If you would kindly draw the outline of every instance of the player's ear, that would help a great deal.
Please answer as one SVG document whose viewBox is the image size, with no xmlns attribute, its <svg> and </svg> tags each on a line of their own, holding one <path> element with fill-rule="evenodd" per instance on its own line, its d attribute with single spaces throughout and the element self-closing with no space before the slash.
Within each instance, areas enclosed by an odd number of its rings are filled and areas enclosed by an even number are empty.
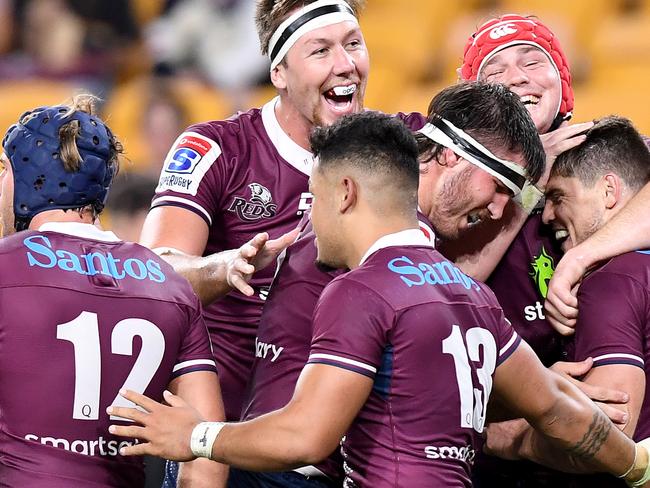
<svg viewBox="0 0 650 488">
<path fill-rule="evenodd" d="M 286 69 L 282 62 L 271 71 L 270 75 L 271 81 L 274 86 L 277 90 L 282 90 L 286 89 L 287 85 L 286 78 Z"/>
<path fill-rule="evenodd" d="M 341 181 L 341 186 L 339 210 L 342 214 L 350 212 L 356 205 L 357 200 L 358 196 L 358 186 L 357 182 L 353 179 L 349 177 L 344 177 Z"/>
<path fill-rule="evenodd" d="M 620 203 L 624 189 L 623 182 L 619 177 L 619 176 L 613 173 L 607 173 L 601 180 L 602 184 L 605 207 L 611 209 Z"/>
<path fill-rule="evenodd" d="M 441 163 L 443 166 L 447 166 L 451 169 L 460 163 L 462 158 L 455 153 L 449 148 L 444 148 L 441 155 L 440 159 L 442 160 Z"/>
</svg>

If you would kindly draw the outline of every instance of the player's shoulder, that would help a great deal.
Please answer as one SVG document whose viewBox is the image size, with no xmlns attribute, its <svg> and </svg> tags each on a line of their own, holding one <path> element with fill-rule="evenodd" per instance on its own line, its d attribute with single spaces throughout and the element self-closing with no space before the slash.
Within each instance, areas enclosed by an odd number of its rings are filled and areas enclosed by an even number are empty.
<svg viewBox="0 0 650 488">
<path fill-rule="evenodd" d="M 13 252 L 19 249 L 23 246 L 23 242 L 26 237 L 35 233 L 32 231 L 24 231 L 7 236 L 0 239 L 0 256 L 4 256 Z"/>
<path fill-rule="evenodd" d="M 583 286 L 589 287 L 593 284 L 614 279 L 627 279 L 638 282 L 644 285 L 650 285 L 650 250 L 638 250 L 615 256 L 590 273 L 583 281 Z"/>
<path fill-rule="evenodd" d="M 17 233 L 0 239 L 0 269 L 2 269 L 2 273 L 0 273 L 0 282 L 6 284 L 10 281 L 18 277 L 10 270 L 15 270 L 19 268 L 22 261 L 19 255 L 24 254 L 25 248 L 24 240 L 29 236 L 29 231 Z"/>
<path fill-rule="evenodd" d="M 185 133 L 196 133 L 215 142 L 220 145 L 226 145 L 234 141 L 244 140 L 256 131 L 263 130 L 262 114 L 260 108 L 254 108 L 247 111 L 238 112 L 226 119 L 207 121 L 191 125 L 186 129 Z"/>
<path fill-rule="evenodd" d="M 432 301 L 448 303 L 458 303 L 462 302 L 478 306 L 499 307 L 497 299 L 487 285 L 473 278 L 465 273 L 455 264 L 447 259 L 434 249 L 426 246 L 406 246 L 408 247 L 387 248 L 373 260 L 373 265 L 381 269 L 383 276 L 377 283 L 386 290 L 387 300 L 401 300 L 406 303 L 412 301 Z"/>
</svg>

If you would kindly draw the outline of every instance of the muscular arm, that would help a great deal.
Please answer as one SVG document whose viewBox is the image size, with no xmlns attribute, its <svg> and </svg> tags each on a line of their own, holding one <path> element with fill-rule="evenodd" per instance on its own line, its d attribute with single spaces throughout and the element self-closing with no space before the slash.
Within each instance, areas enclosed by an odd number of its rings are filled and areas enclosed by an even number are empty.
<svg viewBox="0 0 650 488">
<path fill-rule="evenodd" d="M 248 422 L 225 426 L 213 444 L 212 459 L 234 465 L 243 469 L 260 470 L 274 470 L 287 469 L 315 463 L 323 459 L 333 452 L 368 397 L 373 381 L 368 377 L 333 366 L 316 364 L 306 366 L 299 379 L 293 398 L 286 407 Z"/>
<path fill-rule="evenodd" d="M 235 288 L 248 296 L 253 295 L 253 290 L 247 283 L 255 271 L 262 269 L 274 261 L 278 254 L 297 237 L 297 229 L 270 241 L 267 233 L 260 233 L 239 248 L 203 256 L 208 237 L 209 229 L 204 220 L 192 212 L 178 207 L 166 206 L 152 209 L 146 219 L 140 240 L 141 244 L 153 249 L 179 273 L 187 279 L 204 306 L 225 295 Z"/>
<path fill-rule="evenodd" d="M 244 469 L 259 471 L 284 470 L 315 463 L 327 457 L 336 447 L 367 399 L 372 387 L 372 380 L 360 374 L 329 365 L 313 364 L 305 367 L 299 379 L 292 399 L 284 408 L 247 422 L 225 424 L 212 446 L 211 459 Z M 132 419 L 142 426 L 111 426 L 110 431 L 116 435 L 132 436 L 147 441 L 120 451 L 123 455 L 149 454 L 172 459 L 193 459 L 189 441 L 193 429 L 202 419 L 198 413 L 177 397 L 166 395 L 166 399 L 173 407 L 166 407 L 134 392 L 128 392 L 123 395 L 147 410 L 146 414 L 139 410 L 120 407 L 109 407 L 110 413 Z"/>
<path fill-rule="evenodd" d="M 626 472 L 635 459 L 634 442 L 613 426 L 606 416 L 575 387 L 558 375 L 547 371 L 526 344 L 522 343 L 511 357 L 496 370 L 494 380 L 494 392 L 503 401 L 512 407 L 534 427 L 536 431 L 529 431 L 530 437 L 523 442 L 528 448 L 521 452 L 527 457 L 536 461 L 546 461 L 548 456 L 553 456 L 553 467 L 571 472 L 602 471 L 617 475 Z"/>
<path fill-rule="evenodd" d="M 206 371 L 198 371 L 185 374 L 174 379 L 169 386 L 170 391 L 181 398 L 196 409 L 202 417 L 211 421 L 223 421 L 225 417 L 218 380 L 216 374 Z M 228 469 L 225 465 L 211 462 L 206 459 L 198 459 L 191 462 L 181 463 L 177 486 L 184 488 L 214 488 L 225 487 L 228 473 Z"/>
<path fill-rule="evenodd" d="M 226 278 L 226 264 L 230 251 L 203 257 L 209 231 L 208 225 L 201 217 L 190 211 L 179 207 L 169 206 L 153 208 L 149 213 L 144 223 L 140 240 L 141 244 L 152 249 L 163 248 L 171 249 L 160 253 L 161 257 L 171 264 L 177 272 L 187 279 L 203 304 L 207 305 L 230 291 Z"/>
</svg>

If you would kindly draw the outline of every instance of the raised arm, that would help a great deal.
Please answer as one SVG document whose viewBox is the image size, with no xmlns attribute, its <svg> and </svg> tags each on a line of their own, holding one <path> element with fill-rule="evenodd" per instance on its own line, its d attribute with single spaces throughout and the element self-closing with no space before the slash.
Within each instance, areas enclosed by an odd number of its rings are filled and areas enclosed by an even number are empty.
<svg viewBox="0 0 650 488">
<path fill-rule="evenodd" d="M 253 294 L 253 289 L 247 284 L 254 272 L 267 266 L 296 238 L 297 230 L 291 231 L 271 241 L 267 233 L 260 233 L 239 248 L 203 256 L 208 236 L 209 229 L 205 221 L 192 212 L 179 207 L 166 206 L 153 208 L 144 223 L 140 243 L 152 249 L 173 266 L 176 271 L 188 280 L 204 306 L 236 289 L 249 296 Z"/>
</svg>

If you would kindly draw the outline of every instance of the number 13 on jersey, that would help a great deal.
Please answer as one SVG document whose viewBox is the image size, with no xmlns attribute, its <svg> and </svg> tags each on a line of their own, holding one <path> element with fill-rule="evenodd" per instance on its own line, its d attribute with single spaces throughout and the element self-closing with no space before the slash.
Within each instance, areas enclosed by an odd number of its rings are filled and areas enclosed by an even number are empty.
<svg viewBox="0 0 650 488">
<path fill-rule="evenodd" d="M 472 428 L 480 434 L 483 430 L 485 422 L 487 405 L 492 386 L 492 376 L 495 370 L 497 354 L 496 344 L 493 335 L 486 329 L 476 327 L 468 329 L 464 339 L 461 329 L 458 325 L 452 325 L 452 333 L 442 341 L 442 351 L 446 354 L 450 354 L 453 358 L 460 399 L 460 426 L 466 428 Z M 483 350 L 483 364 L 475 371 L 478 379 L 480 388 L 476 388 L 473 382 L 472 371 L 469 360 L 477 364 L 480 360 L 480 351 L 481 345 Z"/>
</svg>

